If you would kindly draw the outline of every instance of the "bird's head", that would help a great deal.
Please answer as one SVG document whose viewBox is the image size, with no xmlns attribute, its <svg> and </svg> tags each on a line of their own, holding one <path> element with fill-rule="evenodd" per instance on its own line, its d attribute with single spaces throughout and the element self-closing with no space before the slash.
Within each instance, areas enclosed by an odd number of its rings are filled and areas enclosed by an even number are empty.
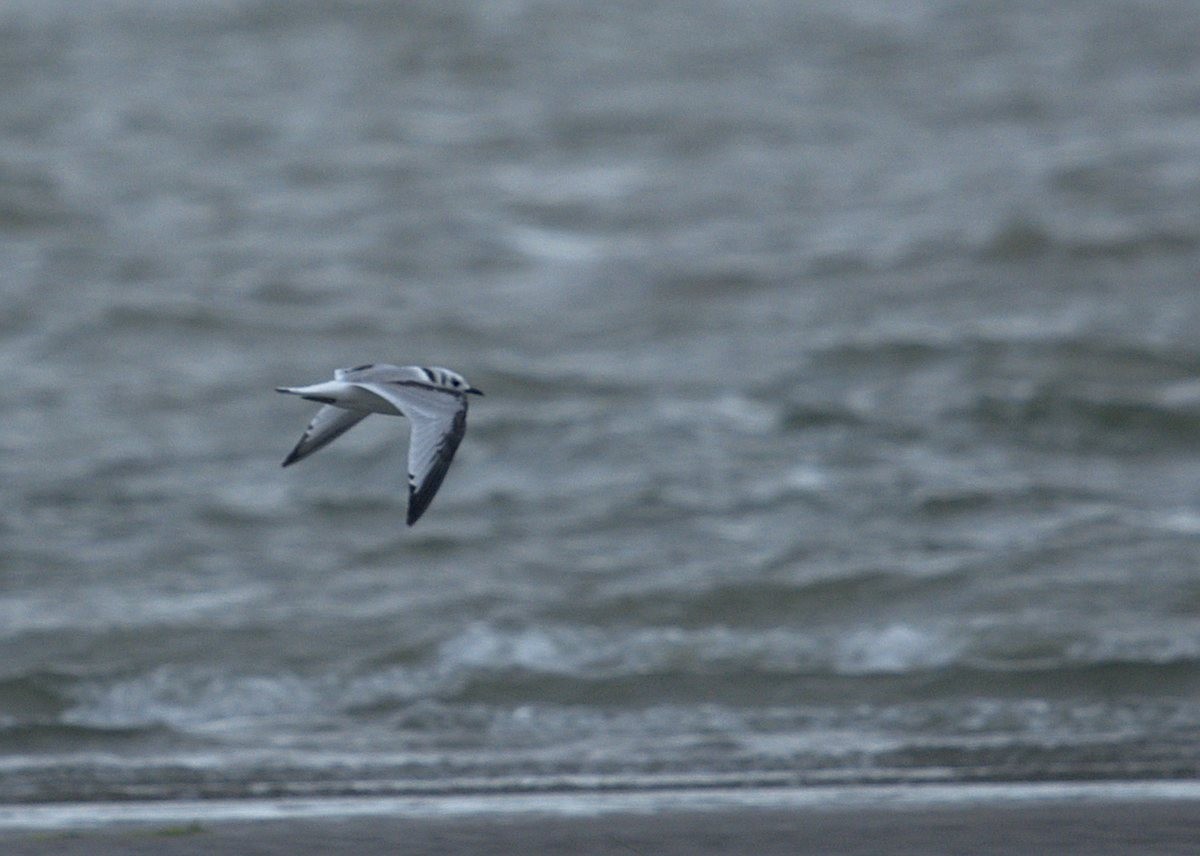
<svg viewBox="0 0 1200 856">
<path fill-rule="evenodd" d="M 460 374 L 451 370 L 435 366 L 432 370 L 438 378 L 439 384 L 445 388 L 456 392 L 473 394 L 482 396 L 483 392 L 471 386 L 464 377 Z"/>
</svg>

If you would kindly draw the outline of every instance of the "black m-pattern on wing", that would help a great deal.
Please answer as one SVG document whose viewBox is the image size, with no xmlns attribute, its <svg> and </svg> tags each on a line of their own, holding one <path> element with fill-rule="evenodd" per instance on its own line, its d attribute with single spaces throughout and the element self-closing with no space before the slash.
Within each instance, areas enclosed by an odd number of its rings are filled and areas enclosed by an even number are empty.
<svg viewBox="0 0 1200 856">
<path fill-rule="evenodd" d="M 465 434 L 467 408 L 464 406 L 455 413 L 449 430 L 441 434 L 433 448 L 432 460 L 421 461 L 429 467 L 425 473 L 409 473 L 409 483 L 410 491 L 406 523 L 411 527 L 428 508 L 444 479 L 457 449 Z M 419 423 L 413 420 L 411 443 L 413 450 L 417 450 L 425 439 L 418 436 Z M 436 427 L 427 423 L 422 428 L 427 430 Z M 410 470 L 414 468 L 410 459 Z"/>
<path fill-rule="evenodd" d="M 281 464 L 286 467 L 309 456 L 327 445 L 355 426 L 369 414 L 347 410 L 327 405 L 319 409 L 297 444 Z"/>
</svg>

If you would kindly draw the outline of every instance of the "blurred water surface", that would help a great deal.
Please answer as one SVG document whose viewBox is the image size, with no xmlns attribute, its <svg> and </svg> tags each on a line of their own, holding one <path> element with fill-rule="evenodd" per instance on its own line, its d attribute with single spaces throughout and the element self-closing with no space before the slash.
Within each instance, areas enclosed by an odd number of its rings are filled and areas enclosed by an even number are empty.
<svg viewBox="0 0 1200 856">
<path fill-rule="evenodd" d="M 0 9 L 0 354 L 7 369 L 0 396 L 0 794 L 5 801 L 739 783 L 1193 777 L 1200 773 L 1200 347 L 1200 13 L 1193 2 L 701 2 L 682 4 L 425 0 L 403 3 L 98 0 L 84 4 L 27 0 Z M 441 494 L 415 529 L 404 527 L 404 423 L 373 419 L 298 468 L 278 468 L 311 412 L 271 391 L 365 361 L 449 365 L 486 391 Z"/>
</svg>

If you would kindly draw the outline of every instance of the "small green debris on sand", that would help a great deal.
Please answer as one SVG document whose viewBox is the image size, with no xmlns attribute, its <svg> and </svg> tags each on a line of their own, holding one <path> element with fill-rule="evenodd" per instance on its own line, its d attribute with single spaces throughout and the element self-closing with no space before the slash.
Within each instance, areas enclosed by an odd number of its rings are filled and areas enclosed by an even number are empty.
<svg viewBox="0 0 1200 856">
<path fill-rule="evenodd" d="M 198 822 L 194 821 L 188 824 L 164 827 L 154 830 L 152 834 L 159 837 L 178 837 L 198 834 L 206 831 L 204 827 Z"/>
</svg>

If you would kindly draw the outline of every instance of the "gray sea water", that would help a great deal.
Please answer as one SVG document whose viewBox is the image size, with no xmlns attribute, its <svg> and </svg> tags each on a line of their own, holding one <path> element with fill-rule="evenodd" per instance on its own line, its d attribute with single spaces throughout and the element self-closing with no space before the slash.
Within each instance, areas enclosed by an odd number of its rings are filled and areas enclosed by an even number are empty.
<svg viewBox="0 0 1200 856">
<path fill-rule="evenodd" d="M 24 0 L 0 8 L 0 802 L 864 783 L 1196 778 L 1200 767 L 1200 12 L 1193 0 L 1013 2 L 713 0 L 686 3 L 421 0 L 399 3 L 244 0 Z M 374 418 L 301 466 L 279 469 L 312 410 L 271 390 L 368 361 L 452 366 L 485 391 L 442 491 L 416 528 L 404 527 L 406 425 Z"/>
</svg>

